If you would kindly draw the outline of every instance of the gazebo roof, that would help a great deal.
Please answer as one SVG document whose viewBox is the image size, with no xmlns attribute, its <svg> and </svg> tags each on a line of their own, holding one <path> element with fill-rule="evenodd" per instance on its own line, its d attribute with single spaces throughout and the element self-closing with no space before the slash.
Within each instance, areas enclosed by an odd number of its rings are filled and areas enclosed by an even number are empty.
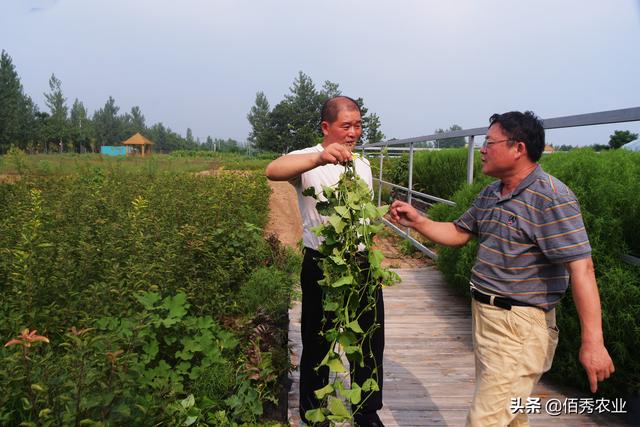
<svg viewBox="0 0 640 427">
<path fill-rule="evenodd" d="M 153 142 L 149 140 L 139 133 L 136 133 L 128 139 L 122 142 L 122 145 L 150 145 L 154 144 Z"/>
</svg>

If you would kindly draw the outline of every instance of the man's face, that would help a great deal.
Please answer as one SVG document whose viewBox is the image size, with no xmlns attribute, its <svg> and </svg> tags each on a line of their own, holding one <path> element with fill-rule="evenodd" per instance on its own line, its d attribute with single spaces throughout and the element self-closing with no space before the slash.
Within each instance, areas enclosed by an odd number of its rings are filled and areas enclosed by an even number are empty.
<svg viewBox="0 0 640 427">
<path fill-rule="evenodd" d="M 486 136 L 486 145 L 480 149 L 482 165 L 482 172 L 489 176 L 500 178 L 507 176 L 513 171 L 516 166 L 516 145 L 509 145 L 513 144 L 509 139 L 508 135 L 504 133 L 500 124 L 494 124 L 489 129 Z"/>
<path fill-rule="evenodd" d="M 321 124 L 322 131 L 324 136 L 324 140 L 323 144 L 327 145 L 334 143 L 339 143 L 344 145 L 351 149 L 356 145 L 362 133 L 361 120 L 361 115 L 357 109 L 341 108 L 338 113 L 337 118 L 332 124 L 324 120 Z"/>
</svg>

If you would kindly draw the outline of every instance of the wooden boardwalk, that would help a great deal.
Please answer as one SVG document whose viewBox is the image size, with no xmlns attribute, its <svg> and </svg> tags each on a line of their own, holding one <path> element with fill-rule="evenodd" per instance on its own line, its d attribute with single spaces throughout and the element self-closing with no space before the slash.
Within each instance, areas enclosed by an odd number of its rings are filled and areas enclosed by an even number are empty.
<svg viewBox="0 0 640 427">
<path fill-rule="evenodd" d="M 441 273 L 433 267 L 396 270 L 403 280 L 400 284 L 384 290 L 386 321 L 386 343 L 384 363 L 384 408 L 379 414 L 386 426 L 463 426 L 474 389 L 474 362 L 471 338 L 470 306 L 465 299 L 454 295 L 445 284 Z M 614 425 L 617 421 L 593 415 L 563 414 L 554 417 L 546 413 L 543 406 L 541 413 L 530 415 L 531 426 L 585 426 Z M 300 351 L 300 303 L 296 302 L 290 311 L 289 339 L 293 349 L 292 362 L 298 364 Z M 291 376 L 293 382 L 289 395 L 289 423 L 296 426 L 300 424 L 298 409 L 298 372 L 294 371 Z M 567 397 L 543 381 L 534 390 L 533 397 L 540 397 L 543 402 L 553 398 L 563 400 Z M 575 392 L 567 392 L 571 398 L 585 397 Z"/>
</svg>

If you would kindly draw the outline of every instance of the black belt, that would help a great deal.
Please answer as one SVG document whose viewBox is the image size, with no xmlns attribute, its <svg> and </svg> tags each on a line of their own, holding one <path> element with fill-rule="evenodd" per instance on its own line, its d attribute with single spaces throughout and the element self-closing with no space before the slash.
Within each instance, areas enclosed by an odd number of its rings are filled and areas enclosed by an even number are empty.
<svg viewBox="0 0 640 427">
<path fill-rule="evenodd" d="M 474 288 L 470 288 L 471 294 L 474 299 L 481 303 L 491 305 L 508 310 L 511 310 L 512 306 L 532 306 L 526 303 L 511 299 L 511 298 L 495 296 L 488 295 L 481 292 Z"/>
<path fill-rule="evenodd" d="M 314 258 L 322 258 L 325 256 L 320 253 L 320 252 L 316 250 L 305 246 L 303 250 L 304 253 L 308 253 Z"/>
</svg>

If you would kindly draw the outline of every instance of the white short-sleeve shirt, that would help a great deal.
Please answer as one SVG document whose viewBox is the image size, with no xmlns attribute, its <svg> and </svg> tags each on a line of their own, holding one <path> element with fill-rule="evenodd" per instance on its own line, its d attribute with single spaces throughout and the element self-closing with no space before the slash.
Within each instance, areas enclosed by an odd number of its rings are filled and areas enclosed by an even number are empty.
<svg viewBox="0 0 640 427">
<path fill-rule="evenodd" d="M 295 188 L 297 193 L 298 203 L 303 225 L 303 242 L 305 247 L 317 250 L 322 241 L 320 237 L 315 235 L 310 229 L 326 221 L 326 217 L 321 216 L 316 209 L 316 201 L 313 197 L 303 196 L 302 192 L 309 187 L 314 187 L 316 194 L 322 193 L 322 186 L 335 186 L 338 182 L 341 174 L 345 173 L 345 167 L 342 165 L 327 164 L 308 171 L 289 181 Z M 372 173 L 368 160 L 360 156 L 355 161 L 356 172 L 367 184 L 370 189 L 372 189 Z M 323 145 L 319 144 L 315 146 L 290 152 L 286 155 L 305 154 L 324 151 Z"/>
</svg>

